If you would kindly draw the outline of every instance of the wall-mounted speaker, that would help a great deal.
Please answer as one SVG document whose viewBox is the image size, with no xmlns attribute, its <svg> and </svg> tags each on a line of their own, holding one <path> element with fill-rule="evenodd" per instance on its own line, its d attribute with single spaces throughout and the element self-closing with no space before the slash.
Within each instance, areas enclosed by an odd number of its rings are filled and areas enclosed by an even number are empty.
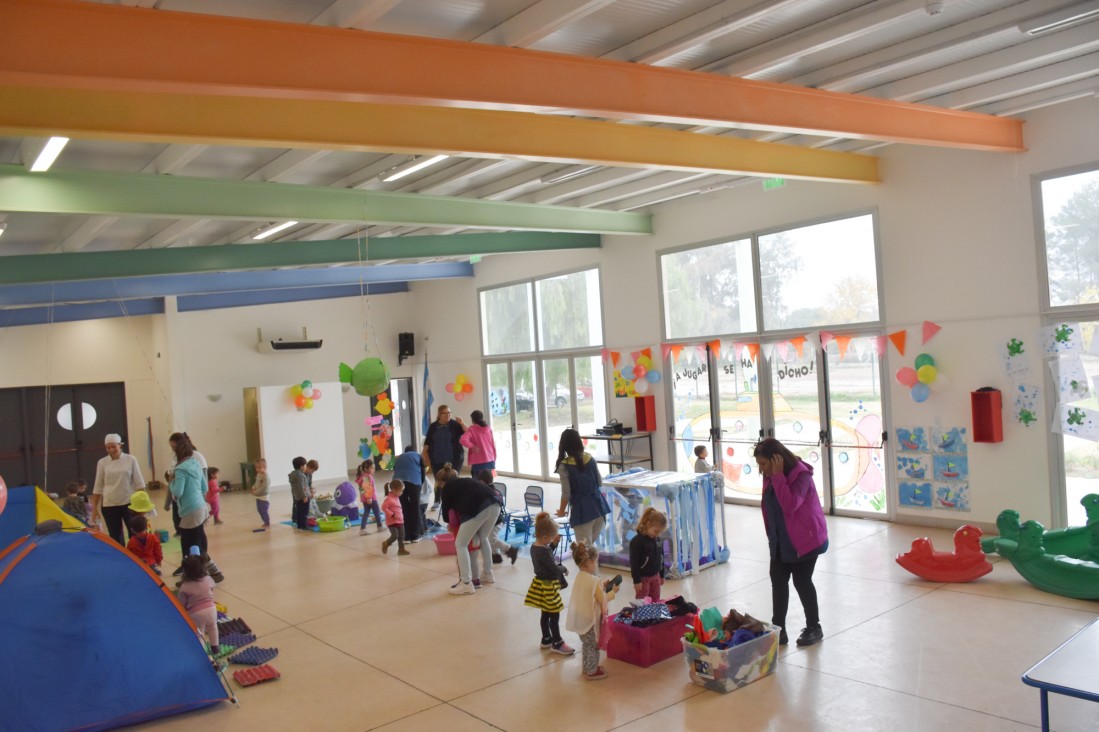
<svg viewBox="0 0 1099 732">
<path fill-rule="evenodd" d="M 398 333 L 398 365 L 401 365 L 405 359 L 415 355 L 414 334 L 409 332 Z"/>
</svg>

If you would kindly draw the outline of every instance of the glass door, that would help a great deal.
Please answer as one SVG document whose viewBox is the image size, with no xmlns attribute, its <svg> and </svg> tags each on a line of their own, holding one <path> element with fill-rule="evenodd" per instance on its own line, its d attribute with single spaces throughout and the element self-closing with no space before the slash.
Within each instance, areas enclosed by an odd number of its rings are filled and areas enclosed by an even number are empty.
<svg viewBox="0 0 1099 732">
<path fill-rule="evenodd" d="M 725 480 L 725 494 L 727 498 L 758 501 L 762 491 L 762 482 L 752 455 L 753 448 L 762 435 L 760 386 L 756 363 L 747 349 L 728 344 L 716 369 L 716 393 L 719 410 L 711 462 L 722 472 Z"/>
<path fill-rule="evenodd" d="M 881 363 L 874 347 L 875 336 L 836 337 L 825 350 L 827 392 L 829 396 L 829 427 L 828 454 L 832 476 L 832 500 L 837 513 L 882 516 L 888 511 L 886 490 L 881 377 Z"/>
<path fill-rule="evenodd" d="M 666 366 L 667 380 L 671 394 L 670 440 L 672 452 L 671 467 L 676 472 L 694 472 L 694 450 L 697 445 L 702 445 L 713 451 L 709 366 L 707 357 L 699 358 L 693 346 L 686 346 L 677 361 L 670 358 Z M 708 462 L 714 463 L 713 455 Z"/>
<path fill-rule="evenodd" d="M 1095 439 L 1085 439 L 1087 435 L 1077 436 L 1067 432 L 1061 422 L 1063 418 L 1060 411 L 1053 415 L 1053 430 L 1059 433 L 1062 452 L 1063 478 L 1062 490 L 1064 501 L 1061 513 L 1065 520 L 1063 526 L 1082 526 L 1088 523 L 1088 516 L 1081 502 L 1086 495 L 1099 492 L 1099 453 Z M 1094 340 L 1099 321 L 1079 321 L 1085 347 L 1079 354 L 1087 377 L 1086 384 L 1093 385 L 1099 383 L 1099 356 L 1095 352 L 1099 347 Z M 1071 402 L 1071 406 L 1091 410 L 1099 410 L 1099 400 L 1094 386 L 1085 399 Z M 1012 405 L 1004 404 L 1004 410 L 1014 410 L 1008 414 L 1018 415 L 1018 398 Z M 1058 385 L 1054 384 L 1054 394 L 1058 394 Z"/>
<path fill-rule="evenodd" d="M 574 427 L 576 423 L 575 413 L 577 404 L 570 366 L 570 358 L 555 358 L 542 361 L 543 384 L 545 385 L 545 406 L 546 424 L 544 445 L 547 469 L 552 472 L 558 453 L 558 441 L 563 430 Z"/>
<path fill-rule="evenodd" d="M 800 354 L 788 340 L 769 343 L 765 349 L 770 355 L 769 363 L 771 419 L 767 434 L 776 437 L 797 456 L 813 467 L 816 486 L 825 508 L 829 508 L 826 488 L 828 484 L 827 466 L 822 448 L 825 436 L 821 387 L 823 382 L 818 366 L 818 351 L 804 344 Z"/>
<path fill-rule="evenodd" d="M 541 451 L 539 447 L 539 426 L 540 403 L 536 397 L 535 364 L 533 360 L 491 363 L 486 365 L 486 382 L 488 386 L 490 422 L 497 448 L 496 468 L 500 472 L 536 476 L 543 475 Z"/>
<path fill-rule="evenodd" d="M 515 421 L 514 411 L 517 407 L 514 391 L 511 385 L 509 363 L 489 363 L 486 368 L 486 379 L 489 407 L 488 421 L 492 430 L 497 452 L 496 459 L 496 467 L 499 472 L 506 473 L 514 472 L 516 462 L 515 451 Z"/>
</svg>

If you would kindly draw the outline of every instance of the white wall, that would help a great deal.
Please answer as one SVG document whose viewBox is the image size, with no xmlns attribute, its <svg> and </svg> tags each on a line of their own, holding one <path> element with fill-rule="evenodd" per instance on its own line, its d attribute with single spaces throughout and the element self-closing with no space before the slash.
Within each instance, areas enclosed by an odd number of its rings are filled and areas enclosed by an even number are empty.
<svg viewBox="0 0 1099 732">
<path fill-rule="evenodd" d="M 257 388 L 257 400 L 262 452 L 270 467 L 271 489 L 289 489 L 288 476 L 295 457 L 302 456 L 318 462 L 319 468 L 313 476 L 313 488 L 318 492 L 332 492 L 331 488 L 347 480 L 348 470 L 348 457 L 345 450 L 345 437 L 342 393 L 338 382 L 314 382 L 314 388 L 321 390 L 321 399 L 314 401 L 313 408 L 299 411 L 291 401 L 290 392 L 291 384 Z"/>
</svg>

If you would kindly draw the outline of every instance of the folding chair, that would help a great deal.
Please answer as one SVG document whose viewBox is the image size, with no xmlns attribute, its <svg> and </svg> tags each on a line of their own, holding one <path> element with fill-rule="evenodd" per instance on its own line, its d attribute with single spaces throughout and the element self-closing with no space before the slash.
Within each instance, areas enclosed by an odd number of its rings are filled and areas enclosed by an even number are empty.
<svg viewBox="0 0 1099 732">
<path fill-rule="evenodd" d="M 524 506 L 526 513 L 524 521 L 527 527 L 527 536 L 524 543 L 528 543 L 533 532 L 534 518 L 530 510 L 533 506 L 539 512 L 544 511 L 544 489 L 537 485 L 529 485 L 524 495 Z M 571 545 L 572 530 L 568 517 L 559 517 L 553 516 L 554 520 L 557 524 L 559 533 L 564 535 L 564 542 L 558 545 L 558 558 L 562 557 L 564 553 Z"/>
<path fill-rule="evenodd" d="M 526 514 L 525 510 L 507 508 L 507 485 L 502 482 L 494 482 L 493 487 L 503 496 L 504 502 L 503 511 L 506 523 L 504 541 L 507 542 L 515 520 L 522 521 L 525 525 L 526 519 Z"/>
</svg>

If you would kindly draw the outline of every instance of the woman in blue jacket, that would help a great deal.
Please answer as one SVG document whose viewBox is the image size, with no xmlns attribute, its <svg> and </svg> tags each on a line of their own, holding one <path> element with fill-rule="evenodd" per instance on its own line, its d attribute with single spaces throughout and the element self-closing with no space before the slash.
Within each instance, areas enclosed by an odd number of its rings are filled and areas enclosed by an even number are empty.
<svg viewBox="0 0 1099 732">
<path fill-rule="evenodd" d="M 804 609 L 806 625 L 796 642 L 799 647 L 815 645 L 823 638 L 816 591 L 812 579 L 817 557 L 828 549 L 826 520 L 814 485 L 812 467 L 801 460 L 775 438 L 767 438 L 756 445 L 753 454 L 764 480 L 764 489 L 761 505 L 771 554 L 770 571 L 773 605 L 772 624 L 781 627 L 780 644 L 787 644 L 786 617 L 789 601 L 789 584 L 791 577 Z"/>
<path fill-rule="evenodd" d="M 168 488 L 179 507 L 180 521 L 180 543 L 183 557 L 189 556 L 191 547 L 196 545 L 203 556 L 207 555 L 207 539 L 203 525 L 210 515 L 205 499 L 207 484 L 202 468 L 194 455 L 194 447 L 187 433 L 182 433 L 172 442 L 177 463 Z M 216 565 L 207 557 L 207 573 L 218 582 L 224 579 Z"/>
</svg>

